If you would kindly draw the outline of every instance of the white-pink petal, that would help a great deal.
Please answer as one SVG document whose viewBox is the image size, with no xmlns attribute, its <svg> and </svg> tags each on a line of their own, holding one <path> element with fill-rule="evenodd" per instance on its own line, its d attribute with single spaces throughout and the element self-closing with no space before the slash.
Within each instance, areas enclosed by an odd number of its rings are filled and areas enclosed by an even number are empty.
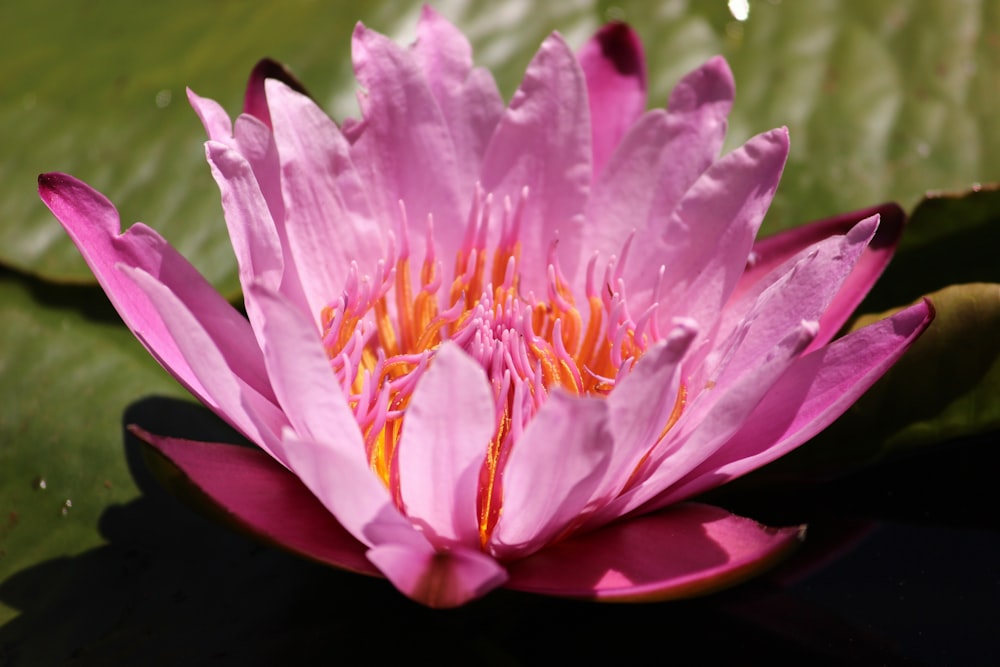
<svg viewBox="0 0 1000 667">
<path fill-rule="evenodd" d="M 474 174 L 460 173 L 458 159 L 450 129 L 425 76 L 411 52 L 397 45 L 386 37 L 358 24 L 352 38 L 352 55 L 356 77 L 364 90 L 360 97 L 364 117 L 356 137 L 352 138 L 351 155 L 369 190 L 373 212 L 384 228 L 398 229 L 399 201 L 404 202 L 411 227 L 411 245 L 417 258 L 423 258 L 423 234 L 428 214 L 433 216 L 442 255 L 453 257 L 460 243 L 470 198 L 468 187 L 474 180 Z M 447 95 L 459 94 L 451 89 Z"/>
<path fill-rule="evenodd" d="M 443 116 L 454 148 L 461 191 L 470 190 L 478 178 L 479 166 L 494 131 L 505 107 L 493 78 L 488 70 L 473 67 L 472 50 L 464 34 L 428 5 L 424 5 L 417 28 L 417 40 L 412 48 L 412 53 Z"/>
<path fill-rule="evenodd" d="M 477 505 L 481 469 L 496 427 L 495 401 L 483 368 L 453 344 L 446 342 L 436 352 L 433 362 L 418 382 L 407 408 L 397 455 L 400 491 L 405 512 L 414 523 L 422 528 L 432 543 L 440 547 L 460 544 L 477 549 L 480 545 Z"/>
<path fill-rule="evenodd" d="M 606 473 L 612 454 L 612 437 L 608 424 L 608 405 L 603 399 L 571 396 L 555 390 L 531 421 L 510 452 L 502 478 L 503 510 L 492 533 L 488 547 L 491 553 L 501 558 L 522 557 L 537 550 L 566 531 L 589 504 Z"/>
<path fill-rule="evenodd" d="M 658 282 L 659 267 L 665 267 L 663 283 L 666 287 L 661 297 L 657 317 L 665 326 L 673 317 L 685 316 L 703 324 L 714 321 L 723 308 L 744 270 L 753 241 L 777 187 L 789 149 L 787 129 L 779 128 L 754 137 L 740 148 L 724 156 L 708 168 L 684 195 L 676 209 L 663 226 L 649 225 L 650 229 L 661 229 L 659 233 L 637 238 L 631 249 L 625 277 L 631 295 L 638 297 L 635 308 L 639 311 L 646 306 Z"/>
<path fill-rule="evenodd" d="M 594 494 L 596 501 L 609 500 L 619 494 L 642 459 L 655 445 L 668 425 L 681 389 L 681 362 L 697 332 L 697 325 L 691 321 L 679 321 L 665 340 L 646 351 L 626 377 L 617 385 L 607 398 L 613 447 L 612 455 L 605 478 Z"/>
<path fill-rule="evenodd" d="M 384 221 L 376 221 L 368 200 L 369 186 L 362 181 L 351 159 L 349 145 L 334 123 L 313 101 L 276 80 L 266 80 L 265 85 L 281 168 L 282 193 L 285 204 L 285 227 L 291 259 L 297 269 L 310 310 L 318 322 L 320 311 L 340 295 L 352 262 L 356 262 L 363 273 L 373 273 L 384 252 Z"/>
<path fill-rule="evenodd" d="M 258 306 L 260 319 L 258 334 L 261 340 L 265 361 L 277 399 L 292 428 L 298 437 L 309 440 L 331 440 L 349 453 L 355 452 L 359 460 L 364 460 L 364 446 L 360 430 L 330 364 L 325 351 L 308 315 L 264 284 L 250 283 L 247 287 L 247 297 Z"/>
<path fill-rule="evenodd" d="M 551 243 L 558 237 L 561 269 L 569 277 L 582 270 L 589 256 L 583 257 L 584 218 L 583 213 L 591 183 L 591 127 L 584 77 L 576 58 L 559 35 L 553 34 L 545 40 L 531 62 L 492 139 L 482 165 L 482 187 L 500 203 L 506 198 L 518 203 L 525 186 L 530 190 L 523 212 L 521 242 L 521 286 L 526 293 L 546 294 L 548 255 Z"/>
<path fill-rule="evenodd" d="M 477 550 L 461 548 L 445 552 L 436 552 L 429 548 L 407 544 L 396 544 L 388 543 L 372 548 L 367 555 L 370 561 L 402 592 L 412 599 L 433 608 L 454 608 L 479 597 L 506 582 L 507 574 L 503 567 L 493 559 Z"/>
</svg>

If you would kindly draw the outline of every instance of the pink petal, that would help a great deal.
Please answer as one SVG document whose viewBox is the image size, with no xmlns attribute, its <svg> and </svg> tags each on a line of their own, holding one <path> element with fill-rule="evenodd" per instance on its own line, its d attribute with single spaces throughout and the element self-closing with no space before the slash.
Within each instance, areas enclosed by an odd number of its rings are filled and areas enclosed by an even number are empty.
<svg viewBox="0 0 1000 667">
<path fill-rule="evenodd" d="M 664 506 L 659 503 L 654 507 L 648 505 L 648 501 L 658 496 L 719 449 L 740 429 L 757 406 L 769 395 L 769 391 L 817 334 L 816 322 L 802 322 L 799 327 L 773 346 L 759 361 L 758 365 L 735 378 L 722 377 L 713 389 L 700 391 L 685 410 L 681 418 L 653 453 L 640 475 L 638 482 L 611 503 L 591 521 L 592 525 L 633 511 L 641 507 L 645 512 Z"/>
<path fill-rule="evenodd" d="M 187 306 L 170 288 L 142 269 L 119 264 L 117 269 L 145 294 L 151 307 L 161 316 L 169 335 L 176 344 L 178 353 L 192 372 L 205 394 L 203 401 L 225 420 L 283 464 L 288 464 L 278 435 L 287 422 L 285 416 L 272 401 L 242 380 L 238 365 L 234 368 L 225 354 L 228 341 L 214 338 Z"/>
<path fill-rule="evenodd" d="M 502 512 L 491 537 L 489 546 L 491 553 L 501 558 L 518 557 L 534 552 L 563 533 L 587 506 L 606 473 L 612 454 L 612 437 L 609 431 L 607 403 L 604 399 L 573 397 L 556 390 L 529 423 L 521 437 L 512 449 L 503 472 L 502 489 Z"/>
<path fill-rule="evenodd" d="M 240 283 L 243 287 L 248 316 L 255 331 L 259 332 L 261 327 L 259 311 L 248 289 L 251 282 L 258 282 L 276 290 L 280 288 L 284 267 L 281 242 L 256 178 L 250 165 L 242 155 L 225 144 L 209 140 L 206 145 L 206 154 L 213 176 L 219 187 L 230 239 L 238 262 Z"/>
<path fill-rule="evenodd" d="M 218 142 L 240 153 L 249 165 L 266 204 L 266 211 L 270 214 L 272 231 L 266 233 L 270 236 L 276 236 L 282 260 L 291 257 L 287 235 L 284 228 L 284 203 L 282 198 L 279 159 L 270 126 L 253 116 L 245 113 L 237 119 L 234 127 L 224 109 L 213 100 L 199 97 L 189 89 L 188 94 L 189 101 L 201 119 L 211 142 Z M 281 269 L 281 291 L 301 305 L 305 305 L 306 301 L 295 264 L 291 261 L 283 262 Z M 259 84 L 262 103 L 264 79 L 260 79 Z M 224 206 L 227 194 L 223 187 Z M 270 122 L 269 112 L 266 121 Z"/>
<path fill-rule="evenodd" d="M 507 577 L 504 568 L 493 559 L 478 551 L 462 548 L 445 552 L 436 552 L 432 549 L 400 544 L 387 544 L 375 547 L 368 552 L 368 557 L 400 591 L 416 601 L 433 608 L 454 608 L 481 596 L 505 582 Z"/>
<path fill-rule="evenodd" d="M 439 553 L 431 544 L 393 504 L 386 488 L 364 461 L 364 449 L 353 450 L 331 439 L 320 442 L 311 442 L 289 437 L 286 444 L 292 469 L 323 504 L 353 536 L 371 548 L 365 555 L 402 592 L 423 604 L 446 607 L 461 604 L 501 584 L 505 577 L 504 569 L 492 559 L 478 551 L 458 547 Z"/>
<path fill-rule="evenodd" d="M 185 359 L 157 308 L 140 288 L 114 268 L 118 264 L 137 267 L 147 272 L 185 303 L 210 339 L 226 343 L 221 350 L 226 366 L 254 391 L 269 401 L 273 396 L 260 352 L 248 322 L 214 290 L 193 266 L 154 231 L 139 222 L 122 234 L 118 212 L 106 197 L 84 183 L 68 175 L 54 173 L 39 175 L 39 194 L 73 240 L 123 320 L 158 362 L 203 402 L 214 406 L 213 400 Z"/>
<path fill-rule="evenodd" d="M 656 504 L 664 504 L 687 498 L 758 468 L 792 450 L 822 431 L 848 408 L 895 363 L 933 319 L 931 303 L 924 301 L 848 335 L 796 361 L 771 389 L 740 429 L 725 445 L 689 473 Z"/>
<path fill-rule="evenodd" d="M 388 489 L 367 464 L 362 443 L 338 441 L 336 432 L 320 441 L 309 441 L 286 431 L 284 443 L 288 456 L 290 468 L 346 530 L 359 541 L 370 547 L 385 544 L 404 544 L 419 549 L 431 549 L 430 544 L 405 516 L 401 514 L 392 502 Z"/>
<path fill-rule="evenodd" d="M 242 113 L 236 120 L 234 128 L 236 148 L 249 165 L 266 204 L 279 246 L 282 259 L 282 269 L 279 288 L 281 293 L 305 310 L 310 309 L 291 247 L 286 226 L 285 204 L 282 190 L 281 165 L 274 136 L 270 128 L 255 117 Z"/>
<path fill-rule="evenodd" d="M 634 124 L 597 180 L 587 208 L 587 218 L 593 223 L 587 230 L 587 247 L 606 257 L 620 254 L 624 240 L 634 231 L 638 231 L 639 247 L 649 235 L 657 239 L 654 243 L 659 247 L 663 242 L 657 238 L 663 233 L 664 219 L 675 210 L 682 197 L 717 158 L 725 136 L 727 116 L 731 106 L 734 92 L 732 76 L 724 59 L 715 58 L 687 76 L 674 89 L 669 110 L 652 110 Z M 637 248 L 639 261 L 655 261 L 657 257 Z M 635 292 L 630 282 L 630 293 Z"/>
<path fill-rule="evenodd" d="M 655 201 L 651 209 L 662 212 L 673 211 L 689 188 L 697 182 L 698 177 L 717 160 L 723 145 L 728 124 L 727 120 L 735 95 L 735 85 L 732 73 L 725 59 L 720 56 L 716 56 L 685 76 L 674 88 L 668 101 L 667 110 L 671 125 L 677 128 L 677 134 L 668 149 L 674 161 L 666 170 L 659 186 L 655 191 Z"/>
<path fill-rule="evenodd" d="M 646 64 L 641 42 L 634 30 L 624 23 L 610 23 L 602 28 L 582 47 L 577 56 L 586 80 L 592 126 L 593 176 L 595 180 L 630 127 L 642 115 L 646 105 Z"/>
<path fill-rule="evenodd" d="M 200 97 L 188 87 L 187 94 L 189 102 L 199 117 L 210 139 L 226 143 L 233 142 L 233 131 L 232 122 L 228 114 L 223 107 L 213 100 Z"/>
<path fill-rule="evenodd" d="M 351 536 L 316 499 L 297 477 L 260 450 L 233 445 L 193 441 L 153 435 L 136 426 L 130 426 L 130 430 L 138 437 L 150 444 L 182 471 L 189 481 L 243 529 L 263 540 L 311 559 L 361 573 L 375 575 L 380 574 L 365 557 L 365 547 Z"/>
<path fill-rule="evenodd" d="M 309 99 L 274 79 L 265 82 L 281 167 L 283 196 L 285 204 L 285 227 L 292 259 L 297 268 L 310 309 L 317 319 L 322 308 L 340 295 L 352 261 L 356 261 L 363 274 L 373 272 L 383 253 L 381 226 L 372 216 L 366 189 L 352 163 L 347 142 L 331 119 Z"/>
<path fill-rule="evenodd" d="M 310 96 L 303 84 L 282 64 L 271 59 L 266 58 L 259 61 L 252 70 L 248 80 L 244 98 L 243 112 L 258 119 L 267 127 L 271 127 L 270 111 L 266 93 L 266 80 L 271 79 L 280 81 L 293 90 L 303 95 Z"/>
<path fill-rule="evenodd" d="M 784 127 L 754 137 L 743 146 L 717 161 L 701 176 L 684 196 L 656 243 L 644 246 L 650 250 L 662 248 L 664 252 L 657 258 L 649 257 L 644 263 L 631 263 L 626 273 L 646 271 L 637 285 L 656 279 L 656 271 L 649 264 L 666 267 L 664 284 L 669 286 L 661 300 L 666 305 L 657 312 L 661 322 L 672 316 L 687 316 L 701 323 L 709 323 L 721 311 L 742 274 L 754 239 L 776 189 L 788 154 L 788 132 Z"/>
<path fill-rule="evenodd" d="M 897 204 L 888 203 L 805 225 L 756 241 L 751 256 L 752 260 L 738 283 L 734 296 L 739 296 L 771 271 L 805 248 L 827 237 L 846 233 L 860 221 L 877 214 L 879 218 L 878 231 L 829 305 L 820 321 L 821 333 L 813 344 L 812 350 L 829 341 L 841 328 L 863 299 L 890 261 L 904 229 L 905 214 Z"/>
<path fill-rule="evenodd" d="M 721 332 L 731 331 L 730 337 L 736 342 L 723 342 L 717 346 L 726 357 L 721 368 L 706 368 L 707 372 L 717 374 L 721 372 L 738 374 L 752 366 L 779 340 L 795 328 L 803 320 L 820 321 L 820 336 L 832 337 L 832 333 L 823 331 L 821 318 L 876 232 L 879 220 L 874 217 L 861 221 L 845 235 L 824 239 L 774 271 L 779 277 L 769 284 L 768 278 L 760 280 L 737 301 L 726 306 L 721 323 Z M 692 383 L 704 382 L 704 377 L 695 373 Z M 811 347 L 817 346 L 814 338 Z"/>
<path fill-rule="evenodd" d="M 359 460 L 363 459 L 364 445 L 360 430 L 333 371 L 320 339 L 307 315 L 274 291 L 261 284 L 252 283 L 248 285 L 248 296 L 260 309 L 260 337 L 269 376 L 280 406 L 298 437 L 309 440 L 330 440 L 347 450 L 359 453 Z"/>
<path fill-rule="evenodd" d="M 666 287 L 658 295 L 657 319 L 665 328 L 675 316 L 689 317 L 706 327 L 702 335 L 708 335 L 714 322 L 743 272 L 754 238 L 777 186 L 788 151 L 788 131 L 781 128 L 754 137 L 743 146 L 719 159 L 697 178 L 664 223 L 661 216 L 668 215 L 668 210 L 652 209 L 648 224 L 637 227 L 639 233 L 629 250 L 628 260 L 623 269 L 631 309 L 640 312 L 650 305 L 659 283 Z M 660 267 L 665 267 L 661 283 Z"/>
<path fill-rule="evenodd" d="M 582 257 L 583 209 L 589 193 L 591 178 L 590 118 L 583 74 L 574 56 L 560 36 L 555 34 L 547 38 L 532 61 L 491 142 L 482 166 L 482 186 L 500 202 L 505 198 L 518 202 L 526 185 L 530 188 L 521 223 L 522 260 L 520 265 L 523 290 L 545 294 L 549 245 L 558 237 L 561 268 L 567 276 L 574 276 L 583 269 L 587 257 Z"/>
<path fill-rule="evenodd" d="M 660 438 L 674 410 L 680 386 L 680 363 L 695 336 L 698 327 L 692 321 L 680 322 L 663 342 L 646 351 L 625 378 L 617 384 L 606 400 L 609 408 L 609 420 L 614 446 L 606 477 L 595 493 L 595 500 L 607 500 L 618 495 L 641 460 Z"/>
<path fill-rule="evenodd" d="M 358 170 L 370 188 L 374 213 L 390 228 L 398 229 L 399 202 L 403 201 L 412 227 L 411 244 L 416 257 L 423 258 L 424 231 L 428 214 L 433 215 L 441 252 L 446 257 L 454 257 L 461 240 L 471 193 L 469 188 L 475 177 L 474 173 L 460 173 L 458 158 L 450 129 L 422 71 L 412 54 L 387 38 L 358 24 L 353 35 L 352 52 L 356 77 L 365 91 L 361 106 L 364 114 L 363 128 L 352 144 L 351 155 Z M 449 89 L 438 93 L 447 96 L 461 95 L 460 91 Z M 456 85 L 454 80 L 441 80 L 438 84 L 450 87 Z"/>
<path fill-rule="evenodd" d="M 472 67 L 472 49 L 462 32 L 443 18 L 430 5 L 423 5 L 417 29 L 417 40 L 412 49 L 414 59 L 420 68 L 443 116 L 451 137 L 456 156 L 458 176 L 467 178 L 462 187 L 470 190 L 478 176 L 479 167 L 490 139 L 503 113 L 504 104 L 491 74 L 485 69 Z"/>
<path fill-rule="evenodd" d="M 460 544 L 478 549 L 480 543 L 477 504 L 480 472 L 496 427 L 496 406 L 490 386 L 482 367 L 453 344 L 445 341 L 438 350 L 430 367 L 420 379 L 408 404 L 397 456 L 401 494 L 406 513 L 414 523 L 421 527 L 432 543 L 440 547 Z"/>
<path fill-rule="evenodd" d="M 804 533 L 804 527 L 770 528 L 711 506 L 689 503 L 673 506 L 663 511 L 616 523 L 599 530 L 572 537 L 525 559 L 508 564 L 509 588 L 541 594 L 608 601 L 648 601 L 684 598 L 704 594 L 736 584 L 772 566 L 799 543 Z"/>
</svg>

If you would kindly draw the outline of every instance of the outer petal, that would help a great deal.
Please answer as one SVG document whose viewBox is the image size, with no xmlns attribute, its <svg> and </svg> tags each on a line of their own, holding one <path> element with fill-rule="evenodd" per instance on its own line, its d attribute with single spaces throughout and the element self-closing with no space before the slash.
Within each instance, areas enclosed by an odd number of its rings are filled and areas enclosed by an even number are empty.
<svg viewBox="0 0 1000 667">
<path fill-rule="evenodd" d="M 151 305 L 161 316 L 169 334 L 176 343 L 178 352 L 205 392 L 204 402 L 238 430 L 283 464 L 288 465 L 284 449 L 278 438 L 281 430 L 287 423 L 286 417 L 271 400 L 259 393 L 245 382 L 230 365 L 224 351 L 227 341 L 215 339 L 186 305 L 165 285 L 144 270 L 119 264 L 117 269 L 132 281 L 134 287 L 144 292 Z"/>
<path fill-rule="evenodd" d="M 208 136 L 212 140 L 228 143 L 233 141 L 233 131 L 232 122 L 228 114 L 222 106 L 212 99 L 200 97 L 188 87 L 187 94 L 189 102 L 199 117 Z"/>
<path fill-rule="evenodd" d="M 260 352 L 247 321 L 215 291 L 193 266 L 154 231 L 140 223 L 121 234 L 119 213 L 102 194 L 71 176 L 53 173 L 39 176 L 39 195 L 72 238 L 123 320 L 161 365 L 202 401 L 213 406 L 217 405 L 185 359 L 161 315 L 142 289 L 115 269 L 116 263 L 137 267 L 150 274 L 184 303 L 212 340 L 226 343 L 220 350 L 229 371 L 267 400 L 273 399 Z"/>
<path fill-rule="evenodd" d="M 659 495 L 710 456 L 739 430 L 756 407 L 767 395 L 770 388 L 784 373 L 816 335 L 817 327 L 815 322 L 803 322 L 799 327 L 774 346 L 760 361 L 758 366 L 735 378 L 724 380 L 714 389 L 702 391 L 663 441 L 657 447 L 639 474 L 638 482 L 611 503 L 591 521 L 591 525 L 596 525 L 643 507 L 647 511 L 646 503 Z M 711 401 L 698 400 L 707 394 L 713 396 Z"/>
<path fill-rule="evenodd" d="M 520 266 L 524 291 L 544 294 L 550 244 L 558 237 L 560 265 L 566 275 L 574 275 L 583 268 L 581 244 L 584 232 L 582 211 L 589 193 L 591 178 L 590 119 L 583 74 L 573 54 L 558 33 L 547 38 L 532 61 L 489 146 L 482 168 L 482 186 L 501 201 L 505 196 L 517 203 L 525 186 L 531 186 L 521 221 L 522 260 Z"/>
<path fill-rule="evenodd" d="M 902 234 L 905 222 L 905 214 L 897 204 L 889 203 L 815 222 L 756 241 L 751 254 L 751 259 L 734 292 L 734 297 L 741 295 L 775 268 L 806 248 L 830 236 L 846 233 L 862 220 L 877 214 L 880 220 L 878 230 L 874 237 L 820 320 L 821 331 L 813 345 L 814 349 L 830 340 L 841 328 L 863 299 L 890 261 Z"/>
<path fill-rule="evenodd" d="M 692 597 L 733 585 L 771 566 L 798 544 L 805 530 L 801 527 L 772 529 L 711 506 L 696 504 L 680 504 L 661 512 L 617 523 L 596 531 L 572 537 L 523 560 L 508 564 L 509 588 L 542 594 L 609 601 L 651 601 Z"/>
<path fill-rule="evenodd" d="M 689 497 L 747 473 L 785 454 L 819 433 L 837 418 L 895 363 L 932 320 L 933 314 L 930 303 L 925 300 L 893 316 L 852 333 L 798 360 L 771 389 L 740 429 L 726 444 L 687 475 L 654 504 L 661 506 Z"/>
<path fill-rule="evenodd" d="M 196 487 L 215 505 L 243 529 L 270 543 L 312 559 L 365 574 L 378 575 L 378 571 L 365 557 L 366 548 L 344 529 L 301 482 L 298 478 L 260 450 L 241 446 L 193 441 L 154 435 L 132 425 L 130 430 L 165 456 Z"/>
<path fill-rule="evenodd" d="M 602 28 L 582 47 L 577 56 L 586 80 L 592 126 L 593 174 L 595 180 L 626 132 L 645 110 L 647 81 L 645 59 L 640 39 L 633 29 L 623 23 L 610 23 Z"/>
<path fill-rule="evenodd" d="M 728 304 L 722 316 L 720 333 L 731 338 L 715 345 L 726 358 L 721 362 L 722 368 L 714 367 L 708 362 L 701 371 L 718 381 L 720 373 L 739 374 L 753 366 L 782 338 L 803 320 L 820 321 L 820 336 L 832 337 L 832 333 L 823 331 L 821 318 L 876 232 L 878 220 L 874 217 L 861 221 L 845 235 L 824 239 L 775 271 L 780 277 L 769 284 L 767 279 L 759 281 L 736 302 Z M 691 382 L 702 383 L 706 377 L 695 373 Z M 811 347 L 817 346 L 814 338 Z"/>
<path fill-rule="evenodd" d="M 491 552 L 501 558 L 518 557 L 534 552 L 569 528 L 587 506 L 605 475 L 611 458 L 611 435 L 608 429 L 607 403 L 602 399 L 571 397 L 561 392 L 553 392 L 531 421 L 509 455 L 502 482 L 503 511 L 494 529 L 489 545 Z"/>
<path fill-rule="evenodd" d="M 285 225 L 290 250 L 312 313 L 317 319 L 320 310 L 340 294 L 352 262 L 357 262 L 362 273 L 372 272 L 383 253 L 381 226 L 372 216 L 366 189 L 350 158 L 347 141 L 330 118 L 310 100 L 278 81 L 269 79 L 265 84 L 281 167 L 281 179 L 285 210 Z"/>
<path fill-rule="evenodd" d="M 417 29 L 417 40 L 412 49 L 413 57 L 422 70 L 430 90 L 436 100 L 450 134 L 456 155 L 458 176 L 466 179 L 465 186 L 471 187 L 478 177 L 479 167 L 491 137 L 503 113 L 504 105 L 492 75 L 485 69 L 472 67 L 472 49 L 463 33 L 443 18 L 428 5 L 424 5 Z"/>
<path fill-rule="evenodd" d="M 415 524 L 422 527 L 431 542 L 440 547 L 459 543 L 477 549 L 480 543 L 477 504 L 480 472 L 496 425 L 496 407 L 489 383 L 481 366 L 466 355 L 454 344 L 445 342 L 438 350 L 433 362 L 417 385 L 407 407 L 397 458 L 401 495 L 406 513 Z"/>
<path fill-rule="evenodd" d="M 504 583 L 508 577 L 504 568 L 492 558 L 476 550 L 462 548 L 446 552 L 436 552 L 428 547 L 423 548 L 400 544 L 386 544 L 369 550 L 368 557 L 390 580 L 399 590 L 415 600 L 433 608 L 450 608 L 459 606 L 488 592 Z"/>
</svg>

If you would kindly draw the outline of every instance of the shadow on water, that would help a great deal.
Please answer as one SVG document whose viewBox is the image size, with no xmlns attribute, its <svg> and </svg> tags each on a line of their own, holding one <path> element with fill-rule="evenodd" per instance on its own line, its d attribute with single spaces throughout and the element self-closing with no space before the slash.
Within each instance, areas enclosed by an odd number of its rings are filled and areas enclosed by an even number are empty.
<svg viewBox="0 0 1000 667">
<path fill-rule="evenodd" d="M 386 582 L 324 567 L 259 544 L 201 516 L 162 491 L 142 464 L 140 442 L 126 433 L 124 448 L 142 495 L 125 505 L 106 508 L 98 528 L 108 543 L 74 557 L 50 560 L 16 573 L 0 584 L 0 600 L 22 613 L 0 630 L 0 664 L 22 665 L 59 664 L 291 664 L 308 659 L 341 664 L 394 662 L 428 655 L 440 664 L 465 663 L 492 665 L 641 660 L 717 662 L 754 665 L 765 660 L 811 664 L 944 664 L 959 656 L 961 664 L 986 664 L 998 656 L 996 638 L 979 634 L 1000 611 L 997 581 L 975 591 L 965 587 L 975 568 L 998 562 L 1000 544 L 995 531 L 943 528 L 941 534 L 903 525 L 830 517 L 814 525 L 805 546 L 772 575 L 729 591 L 697 600 L 641 605 L 607 605 L 551 599 L 500 590 L 457 611 L 432 611 L 408 601 Z M 124 418 L 155 432 L 220 441 L 240 439 L 201 407 L 157 397 L 131 405 Z M 940 624 L 937 631 L 949 633 L 929 650 L 900 626 L 906 621 Z M 960 578 L 953 577 L 954 553 L 965 554 Z M 951 608 L 937 608 L 943 596 L 957 594 Z M 909 599 L 901 601 L 898 580 L 907 580 Z M 982 614 L 980 626 L 967 626 L 973 613 Z M 880 625 L 871 612 L 897 619 Z M 964 642 L 960 653 L 948 652 L 951 642 Z M 943 564 L 926 554 L 945 553 Z M 982 551 L 972 559 L 964 549 Z M 810 503 L 830 502 L 816 495 Z"/>
</svg>

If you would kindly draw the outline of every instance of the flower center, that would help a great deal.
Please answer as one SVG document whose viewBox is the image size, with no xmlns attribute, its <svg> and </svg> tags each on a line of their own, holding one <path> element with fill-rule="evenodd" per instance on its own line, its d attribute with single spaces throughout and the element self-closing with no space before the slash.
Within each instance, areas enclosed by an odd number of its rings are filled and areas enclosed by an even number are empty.
<svg viewBox="0 0 1000 667">
<path fill-rule="evenodd" d="M 481 539 L 485 544 L 501 512 L 503 470 L 509 453 L 528 423 L 556 386 L 576 395 L 606 395 L 659 335 L 653 315 L 655 304 L 635 320 L 626 306 L 620 261 L 611 256 L 598 288 L 597 254 L 588 262 L 586 286 L 587 311 L 586 324 L 558 264 L 555 241 L 549 247 L 545 296 L 521 290 L 520 215 L 529 192 L 525 188 L 516 205 L 504 200 L 499 238 L 491 252 L 486 243 L 493 200 L 477 189 L 463 241 L 457 252 L 449 288 L 443 289 L 443 263 L 436 257 L 432 218 L 428 217 L 424 256 L 414 289 L 405 208 L 402 204 L 399 243 L 390 233 L 387 259 L 379 262 L 372 278 L 352 263 L 343 295 L 322 310 L 323 344 L 364 435 L 368 461 L 402 507 L 395 458 L 409 398 L 442 342 L 449 339 L 482 365 L 491 384 L 496 406 L 496 426 L 481 473 L 478 506 Z M 622 261 L 626 256 L 631 238 L 623 246 Z"/>
</svg>

